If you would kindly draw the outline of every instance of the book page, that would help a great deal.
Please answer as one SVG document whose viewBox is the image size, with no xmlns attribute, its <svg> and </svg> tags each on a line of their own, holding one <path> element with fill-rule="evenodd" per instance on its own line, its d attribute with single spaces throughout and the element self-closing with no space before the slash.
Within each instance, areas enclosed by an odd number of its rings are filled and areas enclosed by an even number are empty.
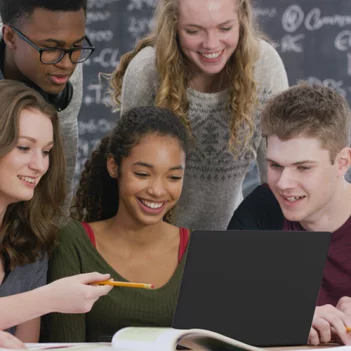
<svg viewBox="0 0 351 351">
<path fill-rule="evenodd" d="M 186 331 L 169 328 L 141 327 L 129 327 L 120 330 L 113 336 L 112 343 L 113 348 L 122 351 L 133 350 L 137 351 L 141 350 L 146 351 L 171 351 L 175 350 L 178 338 Z"/>
</svg>

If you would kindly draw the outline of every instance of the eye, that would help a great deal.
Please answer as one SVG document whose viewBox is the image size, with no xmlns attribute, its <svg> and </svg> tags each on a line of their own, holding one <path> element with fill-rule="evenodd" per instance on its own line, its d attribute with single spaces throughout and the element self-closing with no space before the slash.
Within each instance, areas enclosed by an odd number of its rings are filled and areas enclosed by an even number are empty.
<svg viewBox="0 0 351 351">
<path fill-rule="evenodd" d="M 30 148 L 28 147 L 21 146 L 17 146 L 17 147 L 20 151 L 25 152 L 29 151 Z"/>
<path fill-rule="evenodd" d="M 299 166 L 296 168 L 300 171 L 307 171 L 311 169 L 311 167 L 303 166 Z"/>
<path fill-rule="evenodd" d="M 224 27 L 220 28 L 221 31 L 226 32 L 230 31 L 232 28 L 232 26 L 228 27 Z"/>
<path fill-rule="evenodd" d="M 43 153 L 44 156 L 49 156 L 51 152 L 51 150 L 44 150 Z"/>
<path fill-rule="evenodd" d="M 283 167 L 279 165 L 274 163 L 271 163 L 269 164 L 270 168 L 275 169 L 280 169 Z"/>
<path fill-rule="evenodd" d="M 148 177 L 149 175 L 148 173 L 142 172 L 134 172 L 134 173 L 137 177 L 144 178 Z"/>
<path fill-rule="evenodd" d="M 187 34 L 194 35 L 200 31 L 198 30 L 191 30 L 187 29 L 185 30 Z"/>
<path fill-rule="evenodd" d="M 182 179 L 182 176 L 176 175 L 173 175 L 169 176 L 169 179 L 174 182 L 178 181 Z"/>
</svg>

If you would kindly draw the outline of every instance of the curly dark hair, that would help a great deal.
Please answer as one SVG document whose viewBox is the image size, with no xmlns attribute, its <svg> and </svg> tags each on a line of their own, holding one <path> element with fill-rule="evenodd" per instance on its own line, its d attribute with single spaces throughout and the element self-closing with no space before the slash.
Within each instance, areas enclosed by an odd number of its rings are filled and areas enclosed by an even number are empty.
<svg viewBox="0 0 351 351">
<path fill-rule="evenodd" d="M 154 134 L 176 138 L 179 142 L 182 149 L 187 153 L 188 147 L 188 133 L 185 127 L 180 120 L 174 113 L 167 109 L 151 106 L 134 108 L 124 114 L 110 135 L 102 139 L 96 150 L 92 152 L 90 159 L 86 161 L 84 169 L 81 176 L 79 186 L 76 194 L 74 206 L 71 207 L 71 216 L 77 220 L 81 221 L 92 222 L 107 219 L 112 217 L 117 213 L 118 207 L 118 192 L 117 181 L 109 175 L 107 168 L 107 158 L 111 154 L 119 168 L 123 158 L 128 157 L 132 148 L 137 145 L 144 136 Z"/>
<path fill-rule="evenodd" d="M 0 0 L 0 13 L 2 20 L 4 24 L 16 25 L 19 20 L 25 17 L 31 16 L 35 8 L 41 8 L 46 9 L 52 11 L 78 11 L 83 8 L 86 12 L 87 4 L 87 0 L 57 0 L 53 1 L 43 0 Z"/>
</svg>

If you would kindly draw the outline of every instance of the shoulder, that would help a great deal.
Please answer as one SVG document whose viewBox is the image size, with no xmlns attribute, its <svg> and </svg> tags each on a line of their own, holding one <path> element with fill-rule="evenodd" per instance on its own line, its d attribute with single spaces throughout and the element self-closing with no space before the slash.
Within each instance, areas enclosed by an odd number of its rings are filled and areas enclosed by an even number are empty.
<svg viewBox="0 0 351 351">
<path fill-rule="evenodd" d="M 263 230 L 277 230 L 282 229 L 283 225 L 284 219 L 280 206 L 273 193 L 268 186 L 265 184 L 257 187 L 246 197 L 235 211 L 227 229 L 233 229 L 252 230 L 256 229 Z"/>
<path fill-rule="evenodd" d="M 83 227 L 80 222 L 73 220 L 71 220 L 68 224 L 61 228 L 58 233 L 58 243 L 61 244 L 65 244 L 67 245 L 72 244 L 83 241 L 87 236 Z"/>
<path fill-rule="evenodd" d="M 288 88 L 288 83 L 287 74 L 282 60 L 275 48 L 271 44 L 264 40 L 259 39 L 259 57 L 255 64 L 255 78 L 259 85 L 262 89 L 269 90 L 273 92 L 282 90 Z"/>
<path fill-rule="evenodd" d="M 146 75 L 146 78 L 153 78 L 157 79 L 157 72 L 155 60 L 155 49 L 150 46 L 144 48 L 138 53 L 136 55 L 131 61 L 128 66 L 126 70 L 126 76 L 129 76 L 138 74 L 138 78 L 142 78 L 141 74 Z"/>
<path fill-rule="evenodd" d="M 280 56 L 272 44 L 267 41 L 262 39 L 258 39 L 259 43 L 259 55 L 258 64 L 270 64 L 273 59 L 273 63 L 278 61 L 278 63 L 282 61 Z"/>
<path fill-rule="evenodd" d="M 79 82 L 80 83 L 82 79 L 83 75 L 82 64 L 77 64 L 77 65 L 72 75 L 69 80 L 75 88 Z"/>
</svg>

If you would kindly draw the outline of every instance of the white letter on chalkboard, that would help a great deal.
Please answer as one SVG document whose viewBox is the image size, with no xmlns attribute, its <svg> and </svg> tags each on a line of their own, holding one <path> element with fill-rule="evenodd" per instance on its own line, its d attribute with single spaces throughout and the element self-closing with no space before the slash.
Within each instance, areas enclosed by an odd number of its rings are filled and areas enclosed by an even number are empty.
<svg viewBox="0 0 351 351">
<path fill-rule="evenodd" d="M 349 30 L 343 30 L 336 36 L 335 41 L 335 46 L 338 50 L 343 51 L 345 51 L 351 48 L 351 31 Z"/>
<path fill-rule="evenodd" d="M 300 6 L 296 5 L 290 5 L 285 11 L 282 17 L 282 25 L 285 31 L 290 32 L 295 32 L 302 23 L 304 19 L 304 13 Z"/>
</svg>

